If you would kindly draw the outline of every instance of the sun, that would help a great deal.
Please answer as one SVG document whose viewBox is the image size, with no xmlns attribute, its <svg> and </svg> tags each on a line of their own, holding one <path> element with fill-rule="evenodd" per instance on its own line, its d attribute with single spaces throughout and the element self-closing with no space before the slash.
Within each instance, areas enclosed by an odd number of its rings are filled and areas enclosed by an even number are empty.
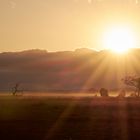
<svg viewBox="0 0 140 140">
<path fill-rule="evenodd" d="M 136 45 L 136 38 L 133 31 L 129 28 L 125 27 L 118 26 L 114 27 L 113 27 L 109 29 L 107 29 L 109 30 L 105 32 L 103 39 L 103 43 L 105 47 L 105 48 L 117 53 L 122 53 L 127 52 L 130 48 L 134 48 Z"/>
</svg>

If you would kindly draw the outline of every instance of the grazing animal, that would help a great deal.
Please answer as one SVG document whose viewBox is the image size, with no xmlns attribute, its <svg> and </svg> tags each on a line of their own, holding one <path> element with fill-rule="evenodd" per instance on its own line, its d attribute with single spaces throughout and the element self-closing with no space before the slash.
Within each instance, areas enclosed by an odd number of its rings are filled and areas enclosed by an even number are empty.
<svg viewBox="0 0 140 140">
<path fill-rule="evenodd" d="M 133 91 L 130 95 L 130 97 L 137 97 L 136 93 L 134 92 Z"/>
<path fill-rule="evenodd" d="M 100 95 L 103 97 L 108 97 L 108 90 L 104 88 L 101 88 L 100 91 Z"/>
<path fill-rule="evenodd" d="M 126 93 L 124 89 L 122 89 L 119 94 L 118 97 L 125 97 L 126 95 Z"/>
</svg>

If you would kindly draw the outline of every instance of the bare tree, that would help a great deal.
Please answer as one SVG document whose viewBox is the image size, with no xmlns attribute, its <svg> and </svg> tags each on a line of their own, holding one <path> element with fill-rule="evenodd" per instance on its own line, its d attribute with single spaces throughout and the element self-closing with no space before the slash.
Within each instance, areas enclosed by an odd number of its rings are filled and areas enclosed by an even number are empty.
<svg viewBox="0 0 140 140">
<path fill-rule="evenodd" d="M 140 96 L 140 77 L 132 76 L 127 76 L 123 79 L 122 79 L 124 83 L 125 84 L 129 86 L 134 87 L 136 89 L 135 92 L 136 96 L 140 97 L 138 96 Z"/>
<path fill-rule="evenodd" d="M 17 84 L 12 88 L 12 93 L 14 97 L 17 93 L 18 92 L 22 92 L 22 90 L 19 90 L 20 83 L 19 85 L 19 83 L 15 83 Z"/>
</svg>

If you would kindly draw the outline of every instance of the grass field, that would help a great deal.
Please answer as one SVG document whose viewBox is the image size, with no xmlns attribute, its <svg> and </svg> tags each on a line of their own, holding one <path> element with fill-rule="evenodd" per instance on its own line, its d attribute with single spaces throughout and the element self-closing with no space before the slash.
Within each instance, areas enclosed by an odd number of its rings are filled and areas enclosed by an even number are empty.
<svg viewBox="0 0 140 140">
<path fill-rule="evenodd" d="M 43 94 L 41 95 L 36 94 L 35 96 L 30 95 L 18 96 L 13 97 L 10 95 L 0 95 L 0 140 L 140 140 L 140 98 L 117 98 L 111 97 L 107 98 L 99 97 L 95 97 L 92 95 L 87 95 L 82 94 L 77 95 L 71 94 L 63 96 L 63 94 L 59 95 L 52 94 L 52 96 Z"/>
</svg>

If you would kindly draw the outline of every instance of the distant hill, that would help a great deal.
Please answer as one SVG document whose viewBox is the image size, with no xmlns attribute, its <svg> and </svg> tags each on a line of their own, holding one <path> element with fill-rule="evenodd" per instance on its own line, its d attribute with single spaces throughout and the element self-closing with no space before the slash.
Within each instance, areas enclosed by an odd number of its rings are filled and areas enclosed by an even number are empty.
<svg viewBox="0 0 140 140">
<path fill-rule="evenodd" d="M 120 55 L 114 54 L 106 50 L 98 51 L 82 48 L 83 49 L 78 49 L 74 51 L 56 52 L 48 52 L 44 50 L 30 50 L 19 52 L 10 52 L 0 53 L 0 90 L 8 90 L 17 83 L 21 83 L 21 87 L 25 90 L 42 91 L 48 91 L 55 90 L 55 91 L 62 90 L 60 91 L 67 90 L 76 90 L 97 89 L 101 87 L 109 88 L 110 89 L 114 89 L 119 88 L 123 86 L 121 79 L 126 75 L 140 75 L 140 62 L 139 64 L 140 56 L 140 49 L 133 49 L 125 55 Z"/>
</svg>

